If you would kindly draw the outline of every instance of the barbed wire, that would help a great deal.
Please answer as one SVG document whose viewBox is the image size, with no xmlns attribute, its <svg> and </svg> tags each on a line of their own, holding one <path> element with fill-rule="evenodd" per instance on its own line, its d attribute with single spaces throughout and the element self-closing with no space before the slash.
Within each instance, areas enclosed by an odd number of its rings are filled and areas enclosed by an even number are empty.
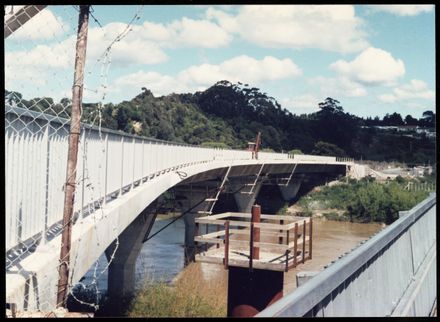
<svg viewBox="0 0 440 322">
<path fill-rule="evenodd" d="M 94 68 L 99 62 L 101 65 L 101 71 L 100 75 L 101 81 L 102 96 L 97 105 L 97 113 L 91 121 L 93 127 L 97 121 L 99 139 L 101 150 L 105 152 L 105 142 L 102 133 L 102 110 L 107 94 L 107 86 L 109 70 L 111 65 L 111 52 L 113 45 L 127 35 L 131 31 L 130 26 L 135 20 L 140 18 L 139 14 L 143 7 L 143 4 L 136 12 L 124 31 L 117 35 L 113 41 L 108 45 L 101 56 L 95 61 Z M 95 311 L 99 309 L 99 295 L 100 293 L 98 285 L 99 277 L 105 273 L 115 258 L 119 245 L 119 237 L 117 236 L 115 240 L 115 245 L 106 266 L 98 274 L 99 257 L 95 262 L 93 270 L 93 274 L 91 284 L 86 284 L 81 282 L 75 283 L 85 289 L 89 286 L 93 286 L 96 295 L 95 300 L 96 303 L 83 301 L 75 295 L 73 285 L 71 285 L 69 294 L 80 304 L 92 307 Z M 101 215 L 100 221 L 105 215 L 103 209 L 103 202 L 107 196 L 103 195 L 100 177 L 98 175 L 98 182 L 94 183 L 87 174 L 82 180 L 88 180 L 88 184 L 84 186 L 90 191 L 90 201 L 96 200 L 94 195 L 96 187 L 98 190 L 98 208 Z M 91 127 L 85 135 L 84 150 L 84 171 L 88 174 L 87 159 L 87 137 L 89 137 L 91 132 Z M 99 235 L 97 229 L 96 215 L 93 219 L 95 223 L 94 227 L 97 238 L 97 242 L 99 245 Z M 101 153 L 101 159 L 97 166 L 99 170 L 102 166 L 104 153 Z M 91 201 L 89 204 L 89 212 L 93 211 Z M 91 14 L 100 27 L 103 28 L 97 19 Z M 113 231 L 117 231 L 117 227 L 112 226 Z M 93 71 L 93 67 L 89 69 Z M 102 172 L 98 171 L 99 175 Z"/>
</svg>

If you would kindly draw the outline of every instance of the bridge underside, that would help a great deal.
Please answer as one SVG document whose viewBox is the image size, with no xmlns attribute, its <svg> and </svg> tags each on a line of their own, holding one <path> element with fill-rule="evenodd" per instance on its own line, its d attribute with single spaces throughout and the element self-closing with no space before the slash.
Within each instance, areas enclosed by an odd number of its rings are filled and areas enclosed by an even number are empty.
<svg viewBox="0 0 440 322">
<path fill-rule="evenodd" d="M 236 160 L 225 166 L 225 161 L 214 161 L 193 165 L 174 171 L 165 171 L 160 175 L 150 179 L 108 203 L 88 216 L 79 218 L 72 230 L 70 283 L 74 286 L 104 252 L 111 260 L 109 271 L 109 292 L 115 296 L 125 294 L 134 287 L 134 264 L 141 245 L 154 223 L 155 214 L 147 208 L 162 194 L 173 187 L 184 195 L 187 187 L 210 187 L 215 191 L 231 166 L 224 192 L 230 192 L 235 186 L 245 183 L 254 182 L 253 193 L 236 197 L 237 205 L 246 211 L 253 203 L 262 184 L 270 184 L 289 183 L 287 187 L 282 187 L 281 191 L 287 200 L 293 198 L 298 191 L 301 182 L 306 178 L 335 178 L 346 173 L 346 164 L 328 164 L 312 163 L 296 164 L 291 160 L 278 160 L 262 165 L 260 160 Z M 59 251 L 62 236 L 57 236 L 45 245 L 41 245 L 31 254 L 22 260 L 19 264 L 7 271 L 6 286 L 7 303 L 16 303 L 19 310 L 52 310 L 55 306 L 58 275 Z M 194 203 L 194 198 L 201 199 L 204 193 L 185 197 L 190 202 L 182 205 L 182 210 Z M 201 205 L 192 212 L 194 217 L 197 212 L 205 209 L 207 205 Z M 111 285 L 117 285 L 118 290 L 112 290 Z M 188 220 L 187 227 L 191 226 L 192 221 Z M 133 225 L 137 225 L 139 229 L 134 229 Z"/>
</svg>

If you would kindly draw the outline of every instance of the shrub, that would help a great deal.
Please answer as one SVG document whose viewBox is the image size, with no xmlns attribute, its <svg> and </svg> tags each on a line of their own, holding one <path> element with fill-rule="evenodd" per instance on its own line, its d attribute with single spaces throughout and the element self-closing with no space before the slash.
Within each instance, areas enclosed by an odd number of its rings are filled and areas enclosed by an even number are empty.
<svg viewBox="0 0 440 322">
<path fill-rule="evenodd" d="M 191 263 L 185 270 L 180 278 L 172 285 L 162 282 L 147 281 L 133 301 L 128 312 L 128 317 L 226 317 L 226 291 L 224 288 L 224 282 L 218 278 L 209 280 L 204 280 L 200 267 L 197 263 Z"/>
</svg>

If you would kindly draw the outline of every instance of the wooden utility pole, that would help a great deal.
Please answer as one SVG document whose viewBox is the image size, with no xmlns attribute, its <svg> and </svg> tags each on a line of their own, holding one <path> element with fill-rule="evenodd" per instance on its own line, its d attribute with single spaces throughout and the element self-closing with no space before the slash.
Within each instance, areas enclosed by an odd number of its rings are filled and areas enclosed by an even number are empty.
<svg viewBox="0 0 440 322">
<path fill-rule="evenodd" d="M 61 245 L 58 289 L 57 298 L 57 307 L 66 307 L 66 303 L 68 291 L 69 268 L 70 262 L 71 233 L 73 224 L 72 219 L 76 180 L 76 173 L 78 146 L 80 131 L 80 123 L 82 104 L 83 83 L 84 77 L 84 69 L 86 53 L 89 13 L 89 5 L 80 5 L 76 49 L 74 80 L 72 91 L 72 107 L 70 129 L 66 177 L 64 206 L 63 219 L 63 227 Z"/>
</svg>

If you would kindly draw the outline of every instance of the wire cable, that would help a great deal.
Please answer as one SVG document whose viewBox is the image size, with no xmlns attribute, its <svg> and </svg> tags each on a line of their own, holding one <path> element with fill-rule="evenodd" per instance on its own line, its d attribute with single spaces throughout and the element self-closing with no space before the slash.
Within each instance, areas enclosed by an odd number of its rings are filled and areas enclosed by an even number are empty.
<svg viewBox="0 0 440 322">
<path fill-rule="evenodd" d="M 206 201 L 204 200 L 207 198 L 204 198 L 201 200 L 196 204 L 192 207 L 187 210 L 177 217 L 175 218 L 169 223 L 160 229 L 152 235 L 145 239 L 144 243 L 151 239 L 168 227 L 175 222 L 190 212 L 202 203 Z M 240 188 L 235 191 L 232 192 L 233 195 L 243 189 L 246 185 L 242 185 Z"/>
</svg>

